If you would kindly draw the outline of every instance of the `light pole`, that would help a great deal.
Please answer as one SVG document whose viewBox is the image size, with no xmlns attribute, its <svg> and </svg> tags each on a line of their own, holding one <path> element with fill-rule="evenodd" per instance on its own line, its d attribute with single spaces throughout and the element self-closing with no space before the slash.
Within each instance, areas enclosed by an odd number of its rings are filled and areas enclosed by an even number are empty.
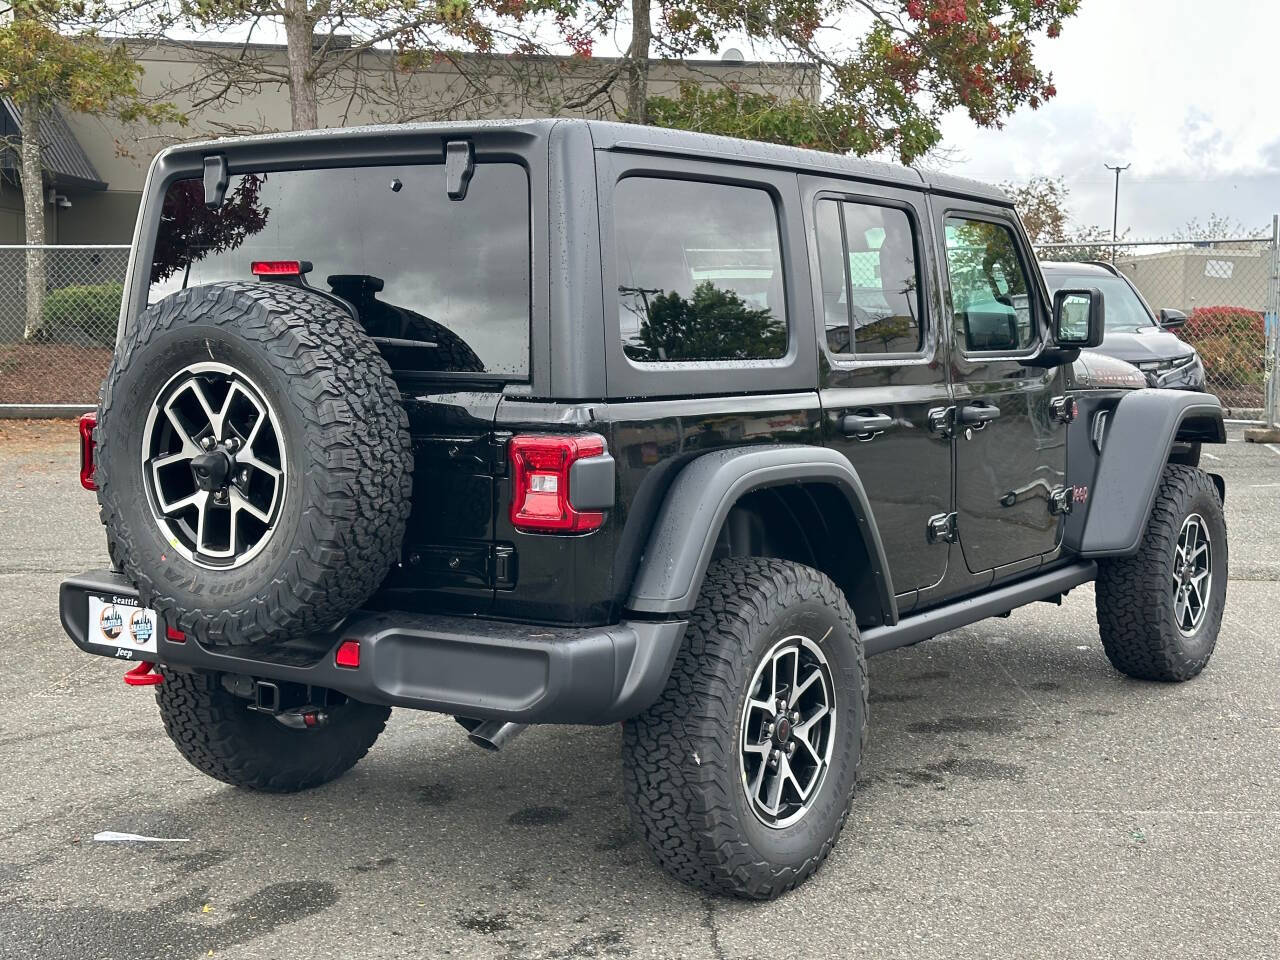
<svg viewBox="0 0 1280 960">
<path fill-rule="evenodd" d="M 1115 193 L 1113 209 L 1112 259 L 1113 265 L 1116 260 L 1117 249 L 1118 229 L 1118 202 L 1119 194 L 1120 174 L 1131 166 L 1131 164 L 1127 164 L 1123 166 L 1104 164 L 1105 169 L 1114 171 L 1115 175 Z"/>
</svg>

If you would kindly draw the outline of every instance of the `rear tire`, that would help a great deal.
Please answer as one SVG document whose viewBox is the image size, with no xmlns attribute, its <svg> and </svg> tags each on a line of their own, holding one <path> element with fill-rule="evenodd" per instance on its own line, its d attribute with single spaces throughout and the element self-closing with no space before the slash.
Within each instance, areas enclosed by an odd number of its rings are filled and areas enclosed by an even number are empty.
<svg viewBox="0 0 1280 960">
<path fill-rule="evenodd" d="M 320 728 L 294 730 L 268 715 L 250 710 L 248 701 L 225 690 L 217 673 L 185 673 L 163 670 L 164 680 L 156 688 L 156 698 L 166 731 L 182 755 L 199 771 L 233 786 L 266 792 L 289 793 L 309 789 L 336 779 L 353 767 L 367 752 L 384 729 L 391 708 L 352 701 L 327 709 L 329 722 Z"/>
<path fill-rule="evenodd" d="M 1201 673 L 1214 651 L 1225 604 L 1228 552 L 1226 527 L 1219 493 L 1207 473 L 1189 466 L 1169 463 L 1162 476 L 1153 509 L 1136 555 L 1100 561 L 1096 589 L 1097 616 L 1104 650 L 1115 668 L 1136 679 L 1180 683 Z"/>
<path fill-rule="evenodd" d="M 719 561 L 711 566 L 664 693 L 646 712 L 623 725 L 624 792 L 633 817 L 659 864 L 676 878 L 707 891 L 752 899 L 772 899 L 800 884 L 817 870 L 835 844 L 849 811 L 866 734 L 867 680 L 861 642 L 845 596 L 825 575 L 802 565 L 774 559 L 744 558 Z M 754 704 L 789 699 L 770 686 L 776 668 L 786 690 L 805 689 L 777 715 Z M 775 749 L 786 754 L 795 787 L 774 767 L 766 767 Z M 817 704 L 820 696 L 831 700 L 829 728 Z M 783 778 L 782 793 L 774 797 L 772 776 Z M 815 752 L 792 740 L 799 736 L 817 745 Z"/>
</svg>

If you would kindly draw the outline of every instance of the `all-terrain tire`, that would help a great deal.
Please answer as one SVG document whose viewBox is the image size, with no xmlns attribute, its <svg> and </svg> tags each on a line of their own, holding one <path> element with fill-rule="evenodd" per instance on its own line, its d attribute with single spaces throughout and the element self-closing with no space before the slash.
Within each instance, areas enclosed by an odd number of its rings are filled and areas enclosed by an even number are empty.
<svg viewBox="0 0 1280 960">
<path fill-rule="evenodd" d="M 299 730 L 287 727 L 269 715 L 249 710 L 249 701 L 226 691 L 217 674 L 204 672 L 186 673 L 163 669 L 164 681 L 156 687 L 156 698 L 166 731 L 180 752 L 199 771 L 233 786 L 268 792 L 289 793 L 316 787 L 340 777 L 366 754 L 385 727 L 391 708 L 352 701 L 325 709 L 330 718 L 324 726 Z"/>
<path fill-rule="evenodd" d="M 1153 509 L 1136 555 L 1100 560 L 1096 588 L 1097 617 L 1104 649 L 1112 664 L 1123 673 L 1141 680 L 1177 682 L 1191 679 L 1202 671 L 1214 651 L 1225 604 L 1228 553 L 1226 528 L 1221 498 L 1209 475 L 1188 465 L 1168 464 L 1163 471 Z M 1179 539 L 1187 521 L 1200 516 L 1209 539 L 1209 581 L 1203 616 L 1193 630 L 1182 630 L 1177 622 L 1176 601 Z"/>
<path fill-rule="evenodd" d="M 341 306 L 313 292 L 286 284 L 225 282 L 185 289 L 143 311 L 113 359 L 99 406 L 97 480 L 99 501 L 113 556 L 139 591 L 143 604 L 155 608 L 167 624 L 212 647 L 305 645 L 366 601 L 398 560 L 410 507 L 413 460 L 406 415 L 388 365 L 361 327 Z M 279 418 L 280 447 L 287 456 L 280 505 L 261 550 L 241 565 L 216 568 L 198 564 L 160 522 L 147 485 L 146 425 L 160 396 L 189 371 L 205 363 L 233 370 L 255 386 Z"/>
<path fill-rule="evenodd" d="M 791 562 L 760 557 L 716 561 L 709 570 L 669 681 L 660 698 L 643 714 L 625 723 L 623 737 L 624 791 L 634 820 L 659 864 L 678 879 L 706 891 L 752 899 L 771 899 L 800 884 L 817 870 L 835 843 L 848 815 L 866 736 L 868 686 L 863 651 L 853 616 L 842 592 L 822 572 Z M 749 685 L 768 652 L 792 636 L 804 636 L 818 644 L 830 664 L 836 722 L 830 763 L 807 811 L 796 823 L 778 828 L 759 819 L 746 792 L 739 744 Z"/>
</svg>

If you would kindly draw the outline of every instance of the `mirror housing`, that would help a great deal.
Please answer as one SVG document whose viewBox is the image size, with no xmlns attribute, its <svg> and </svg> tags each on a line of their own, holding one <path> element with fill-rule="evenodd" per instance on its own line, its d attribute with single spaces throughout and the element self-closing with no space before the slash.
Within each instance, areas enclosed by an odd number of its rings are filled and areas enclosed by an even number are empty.
<svg viewBox="0 0 1280 960">
<path fill-rule="evenodd" d="M 1053 331 L 1057 346 L 1061 348 L 1092 348 L 1102 345 L 1105 332 L 1105 306 L 1102 292 L 1098 288 L 1061 289 L 1054 295 L 1053 308 Z"/>
<path fill-rule="evenodd" d="M 1178 329 L 1184 327 L 1189 319 L 1183 311 L 1171 308 L 1160 309 L 1158 325 L 1163 329 L 1168 330 Z"/>
</svg>

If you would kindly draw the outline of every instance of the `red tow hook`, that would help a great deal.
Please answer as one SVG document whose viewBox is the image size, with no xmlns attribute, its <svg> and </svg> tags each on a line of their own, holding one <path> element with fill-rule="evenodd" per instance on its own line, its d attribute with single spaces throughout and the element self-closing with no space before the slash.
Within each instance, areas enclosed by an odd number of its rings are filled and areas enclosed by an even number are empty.
<svg viewBox="0 0 1280 960">
<path fill-rule="evenodd" d="M 157 672 L 153 672 L 155 663 L 147 661 L 140 661 L 138 665 L 124 674 L 123 679 L 125 684 L 131 686 L 146 686 L 157 685 L 163 682 L 163 676 Z"/>
</svg>

